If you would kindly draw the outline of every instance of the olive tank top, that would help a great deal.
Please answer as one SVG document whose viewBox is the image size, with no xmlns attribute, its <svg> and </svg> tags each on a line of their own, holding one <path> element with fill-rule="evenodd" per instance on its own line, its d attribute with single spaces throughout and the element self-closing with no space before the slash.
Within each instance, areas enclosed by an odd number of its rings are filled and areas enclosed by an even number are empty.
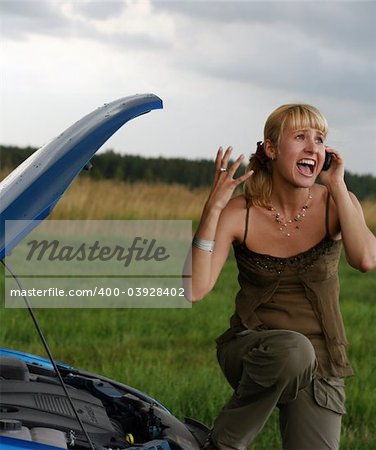
<svg viewBox="0 0 376 450">
<path fill-rule="evenodd" d="M 230 321 L 230 328 L 216 340 L 219 345 L 233 337 L 236 333 L 249 329 L 282 329 L 300 332 L 310 340 L 315 350 L 318 363 L 317 375 L 323 377 L 344 377 L 353 374 L 345 350 L 347 343 L 339 302 L 339 289 L 338 266 L 341 250 L 341 241 L 332 240 L 329 233 L 329 193 L 327 197 L 325 220 L 326 235 L 321 241 L 308 250 L 291 257 L 285 258 L 262 254 L 249 250 L 245 243 L 248 231 L 249 207 L 246 212 L 246 224 L 243 242 L 233 241 L 233 247 L 239 273 L 238 280 L 240 287 L 235 299 L 235 311 Z"/>
</svg>

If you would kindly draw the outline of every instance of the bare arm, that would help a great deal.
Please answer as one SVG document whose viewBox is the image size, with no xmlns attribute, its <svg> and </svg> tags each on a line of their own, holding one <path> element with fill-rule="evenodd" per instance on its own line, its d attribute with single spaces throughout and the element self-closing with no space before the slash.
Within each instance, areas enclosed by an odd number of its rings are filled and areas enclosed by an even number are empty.
<svg viewBox="0 0 376 450">
<path fill-rule="evenodd" d="M 333 149 L 327 147 L 327 150 L 333 153 L 333 161 L 331 166 L 327 173 L 322 173 L 320 176 L 321 181 L 326 185 L 330 192 L 336 205 L 339 223 L 343 242 L 347 260 L 351 266 L 363 272 L 370 271 L 376 267 L 376 238 L 366 225 L 362 209 L 360 204 L 355 195 L 348 191 L 343 178 L 344 172 L 344 165 L 343 160 L 339 153 Z"/>
<path fill-rule="evenodd" d="M 233 222 L 231 216 L 231 211 L 232 207 L 229 201 L 236 187 L 253 174 L 250 172 L 234 180 L 233 176 L 243 160 L 242 154 L 229 169 L 226 173 L 220 170 L 222 168 L 227 168 L 232 149 L 230 146 L 223 155 L 221 147 L 218 152 L 215 163 L 216 171 L 212 189 L 204 207 L 200 222 L 196 232 L 198 238 L 210 241 L 215 241 L 213 252 L 208 252 L 192 246 L 191 256 L 192 260 L 192 278 L 191 291 L 186 285 L 186 293 L 190 301 L 197 301 L 203 298 L 213 287 L 227 258 L 230 246 L 233 239 Z"/>
</svg>

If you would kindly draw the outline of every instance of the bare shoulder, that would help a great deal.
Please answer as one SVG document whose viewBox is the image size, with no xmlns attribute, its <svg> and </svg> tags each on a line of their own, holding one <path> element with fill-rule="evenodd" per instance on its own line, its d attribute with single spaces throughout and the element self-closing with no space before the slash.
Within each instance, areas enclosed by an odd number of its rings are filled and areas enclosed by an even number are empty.
<svg viewBox="0 0 376 450">
<path fill-rule="evenodd" d="M 323 185 L 319 184 L 315 183 L 311 189 L 311 191 L 312 195 L 321 201 L 327 202 L 326 201 L 328 193 L 328 192 L 327 188 Z"/>
<path fill-rule="evenodd" d="M 226 227 L 226 228 L 230 234 L 232 239 L 237 239 L 243 235 L 244 231 L 246 214 L 246 210 L 247 204 L 244 195 L 240 194 L 240 195 L 233 197 L 228 203 L 222 212 L 220 221 L 222 226 Z"/>
<path fill-rule="evenodd" d="M 339 222 L 337 206 L 333 198 L 329 193 L 328 189 L 322 185 L 316 184 L 312 193 L 318 200 L 319 208 L 326 215 L 325 222 L 327 221 L 329 234 L 332 238 L 332 239 L 337 240 L 341 238 L 340 231 L 340 226 Z M 326 203 L 329 201 L 329 204 Z"/>
<path fill-rule="evenodd" d="M 228 206 L 229 208 L 234 209 L 242 209 L 242 210 L 246 209 L 246 200 L 243 194 L 238 194 L 240 195 L 235 196 L 229 201 Z"/>
<path fill-rule="evenodd" d="M 239 214 L 244 214 L 246 210 L 247 205 L 246 202 L 244 195 L 240 194 L 232 198 L 228 203 L 222 213 L 225 216 L 236 216 Z"/>
</svg>

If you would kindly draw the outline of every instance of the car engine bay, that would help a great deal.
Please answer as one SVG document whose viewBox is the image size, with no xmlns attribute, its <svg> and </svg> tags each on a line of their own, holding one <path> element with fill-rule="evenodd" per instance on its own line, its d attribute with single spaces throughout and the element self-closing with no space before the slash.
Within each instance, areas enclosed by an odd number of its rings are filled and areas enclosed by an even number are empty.
<svg viewBox="0 0 376 450">
<path fill-rule="evenodd" d="M 124 449 L 191 450 L 199 449 L 208 431 L 204 425 L 192 419 L 186 419 L 184 423 L 174 417 L 163 405 L 139 391 L 126 385 L 99 376 L 63 366 L 58 367 L 69 395 L 91 441 L 91 445 L 87 440 L 70 404 L 56 375 L 53 370 L 36 364 L 27 364 L 18 358 L 0 357 L 0 391 L 1 395 L 0 416 L 0 435 L 6 436 L 2 430 L 11 427 L 8 423 L 20 421 L 27 440 L 30 432 L 31 440 L 68 449 Z"/>
</svg>

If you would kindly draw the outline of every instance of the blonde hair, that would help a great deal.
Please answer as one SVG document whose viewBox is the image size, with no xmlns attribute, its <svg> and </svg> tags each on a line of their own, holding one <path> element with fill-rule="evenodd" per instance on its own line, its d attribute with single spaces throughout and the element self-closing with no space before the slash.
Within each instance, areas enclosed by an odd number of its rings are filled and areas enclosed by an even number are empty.
<svg viewBox="0 0 376 450">
<path fill-rule="evenodd" d="M 281 137 L 285 130 L 294 130 L 304 128 L 311 128 L 319 130 L 326 138 L 328 131 L 328 126 L 327 121 L 317 108 L 306 104 L 287 104 L 279 107 L 270 114 L 266 121 L 264 128 L 264 141 L 269 140 L 274 147 L 278 150 Z M 246 171 L 254 170 L 254 174 L 244 183 L 244 193 L 248 206 L 252 205 L 264 207 L 269 207 L 272 188 L 272 166 L 271 161 L 266 155 L 260 158 L 260 153 L 251 155 Z"/>
</svg>

